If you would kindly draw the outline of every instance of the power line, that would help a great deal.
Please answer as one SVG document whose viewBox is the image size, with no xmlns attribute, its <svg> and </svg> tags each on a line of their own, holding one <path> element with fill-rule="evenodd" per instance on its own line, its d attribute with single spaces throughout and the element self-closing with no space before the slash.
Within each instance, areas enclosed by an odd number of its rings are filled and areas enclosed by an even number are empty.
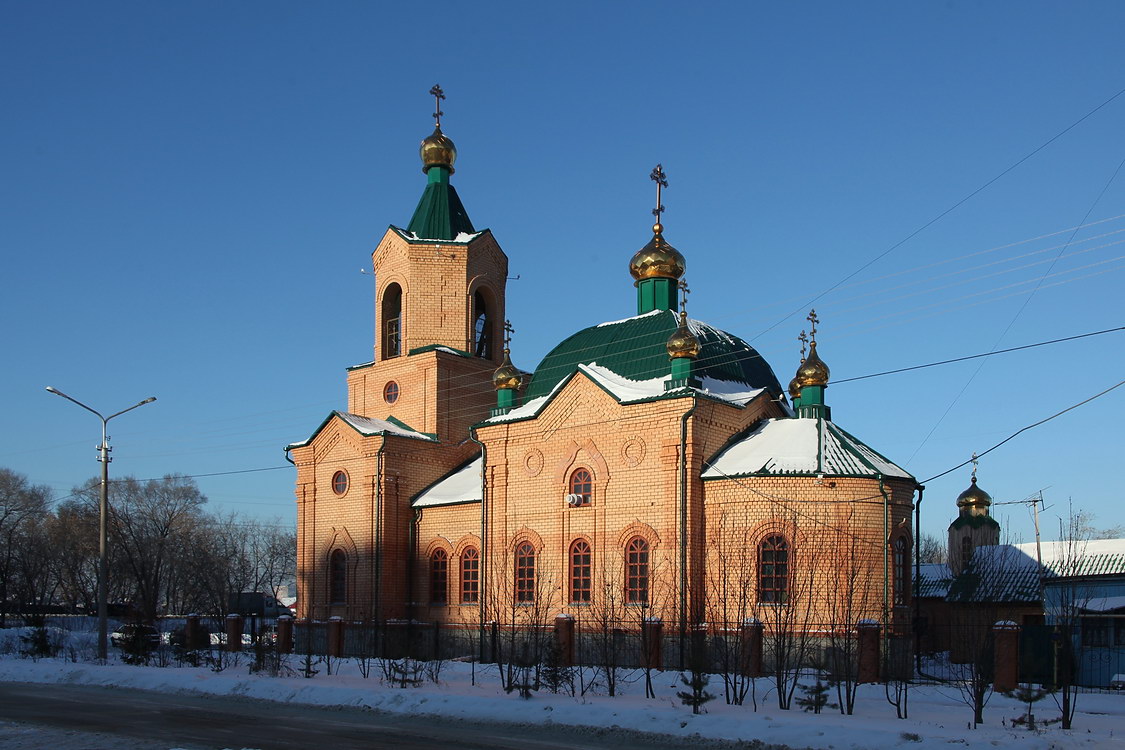
<svg viewBox="0 0 1125 750">
<path fill-rule="evenodd" d="M 758 338 L 776 327 L 789 318 L 814 304 L 818 300 L 898 248 L 986 189 L 1109 104 L 1125 92 L 1124 87 L 1094 108 L 992 178 L 888 248 L 831 286 L 817 294 L 812 299 L 786 315 L 756 335 L 751 340 Z"/>
<path fill-rule="evenodd" d="M 990 356 L 1018 351 L 1110 333 L 1125 330 L 1125 326 L 1118 327 L 1020 346 L 983 353 L 953 358 L 935 362 L 890 370 L 854 377 L 832 380 L 830 384 L 835 385 L 887 375 L 911 371 Z"/>
<path fill-rule="evenodd" d="M 1050 416 L 1044 419 L 1022 428 L 1003 440 L 984 451 L 974 455 L 978 459 L 1003 445 L 1022 433 L 1039 426 L 1102 396 L 1125 384 L 1125 379 L 1107 389 Z M 922 481 L 924 484 L 946 475 L 972 462 L 975 458 L 971 458 L 941 473 Z"/>
<path fill-rule="evenodd" d="M 993 350 L 997 347 L 1021 316 L 1037 293 L 1043 286 L 1043 282 L 1048 278 L 1058 261 L 1064 254 L 1078 232 L 1077 227 L 1060 249 L 1036 285 L 1027 296 L 994 343 Z M 937 421 L 911 455 L 907 462 L 912 460 L 933 435 L 981 371 L 986 363 L 982 361 L 968 378 L 964 385 L 947 407 Z M 1123 158 L 1091 204 L 1079 224 L 1080 227 L 1089 217 L 1125 164 L 1125 158 Z"/>
</svg>

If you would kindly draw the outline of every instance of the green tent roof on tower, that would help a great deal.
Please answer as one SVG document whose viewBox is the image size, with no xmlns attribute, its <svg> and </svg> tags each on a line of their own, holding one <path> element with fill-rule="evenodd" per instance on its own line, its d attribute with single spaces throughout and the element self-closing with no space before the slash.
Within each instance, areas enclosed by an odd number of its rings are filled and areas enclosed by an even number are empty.
<svg viewBox="0 0 1125 750">
<path fill-rule="evenodd" d="M 454 240 L 460 233 L 471 234 L 476 232 L 454 187 L 449 183 L 448 172 L 439 167 L 430 170 L 429 174 L 430 178 L 407 229 L 421 239 Z"/>
<path fill-rule="evenodd" d="M 619 321 L 601 324 L 581 330 L 560 343 L 544 358 L 535 371 L 524 397 L 528 400 L 548 395 L 558 383 L 576 371 L 579 365 L 594 363 L 630 380 L 646 380 L 668 375 L 670 366 L 666 340 L 678 327 L 678 317 L 676 311 L 663 309 Z M 701 350 L 695 362 L 694 375 L 729 382 L 742 383 L 754 388 L 764 388 L 780 393 L 781 388 L 770 366 L 749 344 L 737 337 L 696 320 L 689 320 L 690 331 L 700 340 Z"/>
</svg>

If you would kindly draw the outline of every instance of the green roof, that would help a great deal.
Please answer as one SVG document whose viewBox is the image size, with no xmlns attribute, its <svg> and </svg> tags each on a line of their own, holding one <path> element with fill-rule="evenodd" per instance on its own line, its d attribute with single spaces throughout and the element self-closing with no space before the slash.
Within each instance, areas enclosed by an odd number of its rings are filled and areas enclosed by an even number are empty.
<svg viewBox="0 0 1125 750">
<path fill-rule="evenodd" d="M 596 363 L 623 377 L 634 380 L 647 380 L 670 375 L 671 366 L 665 343 L 678 326 L 678 314 L 670 310 L 659 310 L 624 320 L 590 327 L 576 333 L 559 344 L 544 358 L 535 371 L 524 398 L 528 400 L 548 395 L 557 384 L 577 370 L 579 364 Z M 690 329 L 700 341 L 702 350 L 694 364 L 693 377 L 708 377 L 722 381 L 743 383 L 754 388 L 766 388 L 781 393 L 779 382 L 768 364 L 749 344 L 739 338 L 695 320 L 689 322 Z"/>
<path fill-rule="evenodd" d="M 453 240 L 461 233 L 473 234 L 475 230 L 455 189 L 448 181 L 448 174 L 441 174 L 442 180 L 435 176 L 429 180 L 407 229 L 422 239 Z M 434 174 L 443 172 L 441 167 L 434 167 L 429 171 Z"/>
<path fill-rule="evenodd" d="M 976 529 L 987 526 L 992 527 L 999 528 L 999 523 L 990 516 L 976 515 L 959 515 L 949 526 L 950 529 L 959 529 L 965 527 Z"/>
</svg>

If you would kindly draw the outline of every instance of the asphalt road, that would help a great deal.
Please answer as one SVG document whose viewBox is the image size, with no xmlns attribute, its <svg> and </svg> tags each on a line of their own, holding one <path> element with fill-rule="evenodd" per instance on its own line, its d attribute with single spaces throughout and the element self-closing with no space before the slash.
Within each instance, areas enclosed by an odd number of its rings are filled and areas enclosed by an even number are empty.
<svg viewBox="0 0 1125 750">
<path fill-rule="evenodd" d="M 0 721 L 11 722 L 5 729 L 18 728 L 25 737 L 41 727 L 45 747 L 63 750 L 68 744 L 48 739 L 61 733 L 107 737 L 110 747 L 126 749 L 163 747 L 190 750 L 233 748 L 258 748 L 262 750 L 305 750 L 317 748 L 378 750 L 386 747 L 401 750 L 444 748 L 450 749 L 593 750 L 613 749 L 664 750 L 675 748 L 734 748 L 738 744 L 706 741 L 693 738 L 689 741 L 620 730 L 592 730 L 510 724 L 482 724 L 432 717 L 409 717 L 354 708 L 323 708 L 226 697 L 158 693 L 131 689 L 90 686 L 0 683 Z M 80 741 L 72 747 L 95 747 Z M 3 731 L 14 738 L 21 733 Z M 0 735 L 0 749 L 6 744 Z"/>
</svg>

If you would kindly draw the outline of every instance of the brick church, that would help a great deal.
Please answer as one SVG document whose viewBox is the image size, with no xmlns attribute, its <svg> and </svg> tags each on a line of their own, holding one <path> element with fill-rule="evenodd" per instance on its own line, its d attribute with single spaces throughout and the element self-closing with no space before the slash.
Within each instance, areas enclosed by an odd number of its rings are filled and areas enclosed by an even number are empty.
<svg viewBox="0 0 1125 750">
<path fill-rule="evenodd" d="M 817 350 L 815 313 L 810 315 L 812 337 L 786 390 L 763 357 L 740 337 L 688 317 L 681 302 L 686 259 L 664 236 L 659 189 L 668 183 L 657 167 L 657 224 L 621 255 L 622 320 L 592 323 L 555 346 L 531 373 L 512 366 L 505 305 L 508 259 L 490 229 L 476 229 L 451 181 L 458 152 L 438 125 L 420 144 L 426 187 L 408 224 L 389 227 L 373 252 L 376 333 L 374 361 L 347 367 L 347 406 L 329 414 L 307 439 L 286 448 L 297 469 L 298 616 L 373 621 L 396 619 L 466 624 L 572 615 L 662 620 L 670 627 L 794 614 L 793 623 L 908 622 L 914 478 L 834 422 L 825 398 L 830 372 Z M 705 288 L 708 268 L 699 268 L 695 286 Z"/>
</svg>

